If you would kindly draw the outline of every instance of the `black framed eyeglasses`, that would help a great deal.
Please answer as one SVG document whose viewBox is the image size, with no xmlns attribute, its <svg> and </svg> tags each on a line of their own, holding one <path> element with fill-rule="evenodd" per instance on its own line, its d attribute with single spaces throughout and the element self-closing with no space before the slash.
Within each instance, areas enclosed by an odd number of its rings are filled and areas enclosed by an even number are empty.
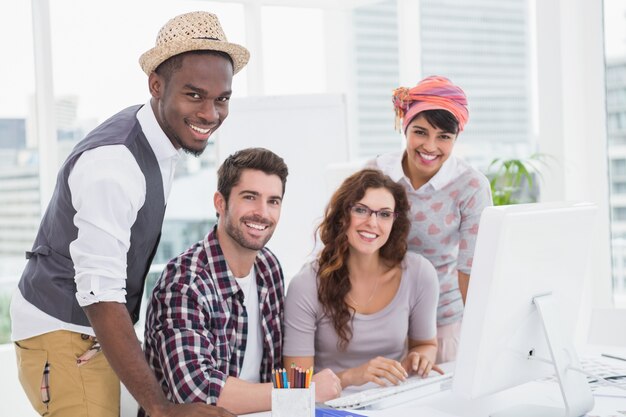
<svg viewBox="0 0 626 417">
<path fill-rule="evenodd" d="M 398 213 L 388 209 L 374 210 L 363 204 L 359 203 L 355 203 L 350 206 L 350 213 L 355 217 L 364 219 L 369 217 L 374 213 L 379 221 L 394 221 L 398 217 Z"/>
</svg>

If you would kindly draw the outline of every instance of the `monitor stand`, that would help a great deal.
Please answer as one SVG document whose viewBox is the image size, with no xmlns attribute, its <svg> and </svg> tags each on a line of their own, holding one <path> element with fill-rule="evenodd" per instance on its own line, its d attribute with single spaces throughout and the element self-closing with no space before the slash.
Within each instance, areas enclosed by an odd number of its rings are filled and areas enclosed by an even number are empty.
<svg viewBox="0 0 626 417">
<path fill-rule="evenodd" d="M 561 318 L 552 294 L 546 294 L 534 298 L 534 303 L 540 316 L 555 372 L 564 402 L 564 408 L 533 405 L 522 405 L 507 409 L 491 414 L 491 417 L 578 417 L 583 416 L 593 408 L 594 402 L 590 388 L 584 375 L 568 368 L 572 367 L 581 367 L 572 340 L 565 340 L 559 327 Z"/>
</svg>

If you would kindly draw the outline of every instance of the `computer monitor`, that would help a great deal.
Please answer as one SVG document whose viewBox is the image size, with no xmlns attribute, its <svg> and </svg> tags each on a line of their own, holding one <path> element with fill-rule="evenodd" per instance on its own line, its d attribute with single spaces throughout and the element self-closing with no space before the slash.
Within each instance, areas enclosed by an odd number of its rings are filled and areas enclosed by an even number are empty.
<svg viewBox="0 0 626 417">
<path fill-rule="evenodd" d="M 575 329 L 582 295 L 583 282 L 587 272 L 591 239 L 597 207 L 587 203 L 539 203 L 485 208 L 481 217 L 465 309 L 453 383 L 453 392 L 467 398 L 476 398 L 543 377 L 556 374 L 564 400 L 564 408 L 551 410 L 537 409 L 530 405 L 522 405 L 515 410 L 504 411 L 493 415 L 558 416 L 582 416 L 593 407 L 593 398 L 584 375 L 567 368 L 579 365 L 574 346 Z M 525 403 L 532 403 L 532 399 L 526 399 Z"/>
</svg>

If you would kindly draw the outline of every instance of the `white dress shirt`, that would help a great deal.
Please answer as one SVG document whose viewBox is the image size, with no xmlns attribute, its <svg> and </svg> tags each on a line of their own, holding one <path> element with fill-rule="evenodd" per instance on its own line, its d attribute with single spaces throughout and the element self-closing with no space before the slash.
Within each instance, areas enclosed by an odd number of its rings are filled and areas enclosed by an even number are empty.
<svg viewBox="0 0 626 417">
<path fill-rule="evenodd" d="M 402 160 L 406 152 L 406 150 L 380 155 L 366 163 L 366 167 L 380 169 L 394 181 L 398 183 L 402 181 L 413 191 L 418 191 L 413 188 L 411 181 L 404 172 L 402 164 Z M 467 172 L 469 166 L 464 160 L 456 158 L 454 155 L 450 155 L 435 175 L 426 183 L 420 187 L 422 191 L 426 189 L 439 190 L 460 176 Z"/>
<path fill-rule="evenodd" d="M 135 159 L 127 147 L 123 145 L 109 145 L 88 150 L 78 158 L 68 178 L 68 183 L 72 198 L 72 204 L 76 212 L 74 223 L 78 230 L 77 239 L 70 244 L 70 253 L 74 264 L 78 304 L 83 307 L 99 302 L 114 302 L 125 303 L 127 255 L 130 245 L 130 230 L 145 201 L 146 191 L 145 178 Z M 66 330 L 95 335 L 92 328 L 64 322 L 40 310 L 25 299 L 17 289 L 11 302 L 12 330 L 12 341 L 20 340 L 56 330 Z M 165 202 L 169 195 L 176 165 L 183 151 L 176 150 L 160 127 L 148 101 L 138 112 L 136 116 L 158 162 L 162 174 Z"/>
</svg>

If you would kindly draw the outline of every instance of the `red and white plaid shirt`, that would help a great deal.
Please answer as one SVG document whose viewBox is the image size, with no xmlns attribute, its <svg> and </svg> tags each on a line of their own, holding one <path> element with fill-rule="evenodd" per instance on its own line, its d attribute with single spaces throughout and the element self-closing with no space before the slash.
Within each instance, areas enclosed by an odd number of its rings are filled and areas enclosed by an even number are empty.
<svg viewBox="0 0 626 417">
<path fill-rule="evenodd" d="M 149 303 L 145 329 L 145 353 L 148 361 L 169 399 L 178 403 L 200 402 L 215 404 L 228 376 L 238 377 L 241 369 L 247 341 L 247 316 L 243 303 L 243 294 L 227 264 L 217 238 L 216 228 L 203 239 L 178 257 L 169 262 L 155 286 Z M 271 371 L 282 364 L 282 353 L 284 293 L 284 281 L 281 267 L 274 254 L 265 247 L 257 255 L 254 266 L 256 275 L 263 343 L 263 357 L 259 371 L 261 382 L 271 382 Z"/>
</svg>

